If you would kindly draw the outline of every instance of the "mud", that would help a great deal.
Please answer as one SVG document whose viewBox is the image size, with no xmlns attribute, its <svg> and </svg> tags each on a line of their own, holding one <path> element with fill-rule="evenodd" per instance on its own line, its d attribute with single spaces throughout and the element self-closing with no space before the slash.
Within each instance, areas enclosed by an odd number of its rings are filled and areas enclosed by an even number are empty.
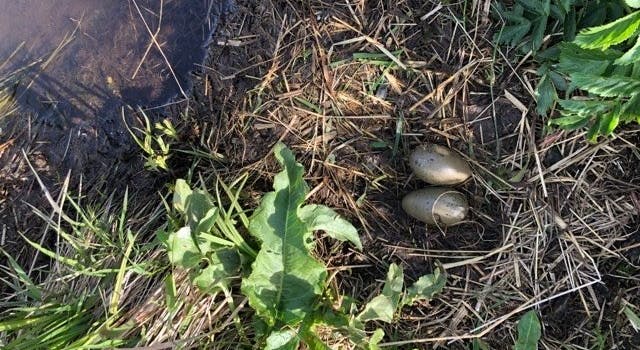
<svg viewBox="0 0 640 350">
<path fill-rule="evenodd" d="M 127 1 L 71 0 L 44 1 L 32 0 L 0 0 L 0 33 L 3 38 L 0 47 L 0 76 L 13 76 L 14 94 L 23 109 L 32 113 L 34 122 L 43 124 L 36 139 L 46 144 L 46 159 L 54 168 L 82 170 L 96 162 L 105 164 L 114 158 L 119 159 L 128 152 L 130 138 L 123 124 L 122 111 L 123 106 L 150 108 L 160 106 L 177 97 L 187 97 L 191 72 L 203 61 L 211 35 L 221 13 L 228 9 L 229 2 L 217 0 L 131 0 Z M 26 127 L 26 118 L 13 118 L 4 128 L 2 138 L 10 137 L 11 131 Z"/>
</svg>

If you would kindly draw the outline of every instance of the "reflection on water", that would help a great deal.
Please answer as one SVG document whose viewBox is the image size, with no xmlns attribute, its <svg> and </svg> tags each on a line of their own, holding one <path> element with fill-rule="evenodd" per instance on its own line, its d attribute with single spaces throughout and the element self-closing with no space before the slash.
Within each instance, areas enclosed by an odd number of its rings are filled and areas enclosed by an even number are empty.
<svg viewBox="0 0 640 350">
<path fill-rule="evenodd" d="M 37 112 L 37 118 L 45 124 L 40 138 L 52 144 L 63 144 L 80 147 L 77 152 L 110 152 L 108 148 L 123 142 L 125 136 L 119 112 L 122 105 L 152 107 L 164 103 L 174 96 L 184 95 L 188 87 L 189 72 L 203 60 L 206 46 L 219 14 L 224 10 L 220 0 L 0 0 L 0 77 L 17 72 L 20 82 L 17 92 L 20 103 Z M 58 151 L 58 158 L 67 157 Z M 28 123 L 24 120 L 15 123 Z"/>
</svg>

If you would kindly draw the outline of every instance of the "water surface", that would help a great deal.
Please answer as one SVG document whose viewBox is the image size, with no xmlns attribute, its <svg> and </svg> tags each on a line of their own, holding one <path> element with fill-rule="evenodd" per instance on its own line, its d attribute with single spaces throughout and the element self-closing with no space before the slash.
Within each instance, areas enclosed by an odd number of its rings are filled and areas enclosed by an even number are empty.
<svg viewBox="0 0 640 350">
<path fill-rule="evenodd" d="M 44 124 L 39 138 L 58 150 L 51 152 L 51 157 L 61 161 L 69 155 L 69 147 L 77 153 L 85 153 L 90 156 L 95 153 L 107 154 L 122 144 L 127 136 L 121 121 L 121 107 L 125 105 L 151 107 L 162 105 L 173 97 L 187 95 L 190 74 L 204 58 L 206 47 L 219 15 L 228 1 L 214 0 L 0 0 L 0 76 L 15 74 L 19 83 L 16 93 L 20 104 L 35 112 L 35 120 Z M 26 126 L 27 119 L 13 122 Z"/>
</svg>

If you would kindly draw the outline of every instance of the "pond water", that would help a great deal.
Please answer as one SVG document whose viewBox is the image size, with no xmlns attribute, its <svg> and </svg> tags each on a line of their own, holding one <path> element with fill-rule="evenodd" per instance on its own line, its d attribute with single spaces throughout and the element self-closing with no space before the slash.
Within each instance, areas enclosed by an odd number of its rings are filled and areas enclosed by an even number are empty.
<svg viewBox="0 0 640 350">
<path fill-rule="evenodd" d="M 204 59 L 207 45 L 221 13 L 227 10 L 230 1 L 210 0 L 0 0 L 0 78 L 14 74 L 18 83 L 16 93 L 19 103 L 35 112 L 36 119 L 44 124 L 40 138 L 51 144 L 65 144 L 65 149 L 77 144 L 84 153 L 98 152 L 109 153 L 108 148 L 123 142 L 127 135 L 121 124 L 121 107 L 125 105 L 151 107 L 162 105 L 174 97 L 186 96 L 189 86 L 189 75 Z M 57 156 L 66 158 L 67 152 Z M 23 125 L 26 120 L 14 122 Z"/>
</svg>

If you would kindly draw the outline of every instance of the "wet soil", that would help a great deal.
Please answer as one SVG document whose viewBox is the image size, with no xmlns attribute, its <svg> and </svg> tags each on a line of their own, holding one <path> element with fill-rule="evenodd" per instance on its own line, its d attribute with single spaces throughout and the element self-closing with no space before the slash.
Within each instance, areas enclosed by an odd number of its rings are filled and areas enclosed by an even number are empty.
<svg viewBox="0 0 640 350">
<path fill-rule="evenodd" d="M 72 192 L 82 183 L 84 193 L 97 196 L 129 187 L 131 192 L 144 191 L 155 197 L 158 187 L 164 183 L 160 177 L 143 171 L 139 148 L 134 143 L 126 127 L 141 127 L 141 110 L 153 120 L 163 117 L 177 117 L 189 107 L 187 99 L 191 95 L 192 79 L 206 57 L 214 29 L 226 12 L 232 10 L 232 0 L 130 0 L 126 1 L 72 0 L 43 1 L 31 0 L 0 0 L 0 76 L 1 88 L 9 91 L 18 106 L 18 112 L 0 119 L 0 227 L 2 248 L 15 256 L 29 258 L 20 232 L 38 242 L 43 234 L 42 221 L 33 214 L 30 205 L 41 208 L 46 212 L 49 207 L 29 165 L 33 167 L 55 198 L 66 175 L 70 174 Z"/>
</svg>

